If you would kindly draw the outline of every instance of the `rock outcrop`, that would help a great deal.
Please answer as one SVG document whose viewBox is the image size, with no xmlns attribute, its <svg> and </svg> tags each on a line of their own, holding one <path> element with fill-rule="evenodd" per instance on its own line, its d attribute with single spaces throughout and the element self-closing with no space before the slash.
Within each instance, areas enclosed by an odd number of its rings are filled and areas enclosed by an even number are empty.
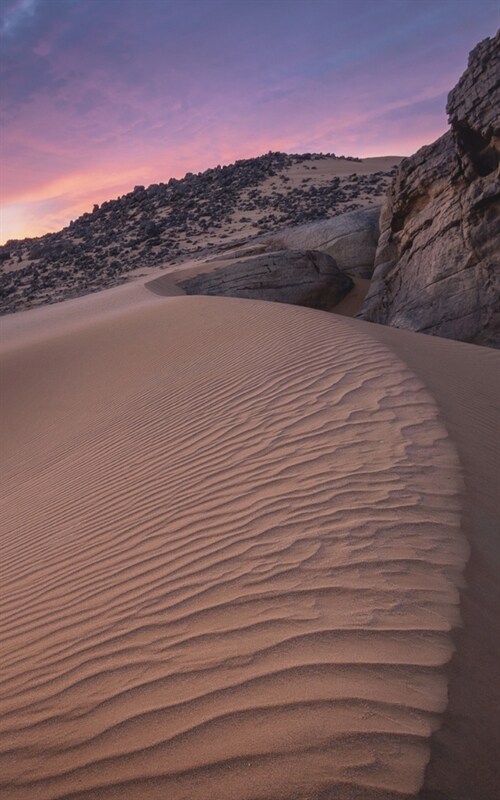
<svg viewBox="0 0 500 800">
<path fill-rule="evenodd" d="M 379 220 L 381 205 L 356 210 L 335 217 L 285 229 L 267 238 L 277 246 L 293 249 L 313 249 L 325 252 L 334 258 L 339 269 L 355 277 L 370 278 L 373 273 L 379 233 Z"/>
<path fill-rule="evenodd" d="M 294 251 L 282 250 L 232 262 L 226 266 L 195 276 L 179 283 L 180 287 L 188 294 L 228 296 L 272 301 L 325 309 L 333 308 L 353 287 L 353 281 L 336 267 L 335 260 L 327 254 L 315 251 Z"/>
<path fill-rule="evenodd" d="M 329 154 L 290 154 L 271 152 L 257 158 L 238 160 L 233 164 L 212 168 L 197 174 L 187 173 L 183 179 L 143 186 L 137 185 L 134 190 L 116 199 L 96 205 L 61 231 L 32 239 L 12 240 L 0 247 L 0 315 L 116 285 L 138 268 L 166 267 L 197 257 L 217 255 L 229 246 L 244 245 L 272 232 L 354 210 L 367 202 L 380 203 L 394 174 L 397 158 L 375 159 L 386 171 L 370 171 L 360 159 Z M 315 249 L 309 245 L 298 249 Z"/>
<path fill-rule="evenodd" d="M 451 128 L 444 136 L 402 162 L 381 213 L 380 226 L 381 230 L 371 288 L 359 316 L 366 320 L 455 339 L 500 347 L 500 245 L 499 240 L 500 200 L 498 174 L 500 142 L 500 33 L 495 38 L 483 40 L 470 54 L 468 68 L 448 98 L 447 110 Z"/>
</svg>

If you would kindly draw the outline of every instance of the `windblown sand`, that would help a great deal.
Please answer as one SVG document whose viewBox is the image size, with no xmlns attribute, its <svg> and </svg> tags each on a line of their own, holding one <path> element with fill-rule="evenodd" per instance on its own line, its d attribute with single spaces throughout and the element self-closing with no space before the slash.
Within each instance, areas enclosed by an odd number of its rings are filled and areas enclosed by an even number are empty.
<svg viewBox="0 0 500 800">
<path fill-rule="evenodd" d="M 450 665 L 455 649 L 469 548 L 465 535 L 477 524 L 463 525 L 467 496 L 460 447 L 421 371 L 392 346 L 400 331 L 374 339 L 371 326 L 321 312 L 276 304 L 224 298 L 161 297 L 136 284 L 4 318 L 2 342 L 2 531 L 0 565 L 0 796 L 15 800 L 59 798 L 193 800 L 371 800 L 416 797 L 435 760 L 432 745 L 449 712 Z M 472 348 L 463 346 L 462 371 Z M 413 336 L 414 351 L 425 337 Z"/>
</svg>

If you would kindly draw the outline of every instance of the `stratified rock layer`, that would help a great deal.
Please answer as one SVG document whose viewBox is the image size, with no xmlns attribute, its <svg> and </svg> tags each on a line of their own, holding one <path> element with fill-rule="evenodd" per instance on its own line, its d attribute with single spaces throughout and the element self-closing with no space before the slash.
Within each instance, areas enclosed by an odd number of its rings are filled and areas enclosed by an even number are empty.
<svg viewBox="0 0 500 800">
<path fill-rule="evenodd" d="M 270 236 L 269 240 L 282 247 L 291 248 L 310 248 L 325 252 L 334 258 L 339 269 L 357 277 L 370 278 L 373 274 L 379 231 L 379 220 L 381 205 L 361 209 L 326 219 L 288 228 Z"/>
<path fill-rule="evenodd" d="M 470 54 L 468 68 L 449 96 L 447 108 L 452 129 L 439 139 L 402 162 L 381 214 L 380 224 L 381 230 L 371 288 L 359 316 L 366 320 L 446 337 L 492 346 L 500 346 L 500 294 L 499 243 L 500 198 L 498 176 L 500 141 L 499 109 L 500 105 L 500 36 L 484 40 Z"/>
<path fill-rule="evenodd" d="M 337 268 L 335 261 L 327 254 L 315 251 L 293 251 L 283 250 L 232 262 L 227 266 L 201 274 L 179 283 L 188 295 L 216 295 L 265 300 L 326 309 L 331 308 L 353 288 L 353 281 Z"/>
</svg>

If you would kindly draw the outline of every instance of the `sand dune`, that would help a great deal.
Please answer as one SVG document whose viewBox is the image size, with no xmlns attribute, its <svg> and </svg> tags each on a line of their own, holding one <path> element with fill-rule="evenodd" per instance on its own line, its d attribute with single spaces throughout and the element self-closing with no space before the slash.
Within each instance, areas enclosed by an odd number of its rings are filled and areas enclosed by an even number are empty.
<svg viewBox="0 0 500 800">
<path fill-rule="evenodd" d="M 470 544 L 471 552 L 465 575 L 465 586 L 461 596 L 462 627 L 455 632 L 456 649 L 449 671 L 448 705 L 443 726 L 436 733 L 422 797 L 431 800 L 450 798 L 458 800 L 496 800 L 500 793 L 500 770 L 497 762 L 500 749 L 500 681 L 497 673 L 500 660 L 500 501 L 500 354 L 492 349 L 404 331 L 393 331 L 383 326 L 357 322 L 355 326 L 388 346 L 423 379 L 437 401 L 440 413 L 457 447 L 465 484 L 464 507 L 462 525 Z"/>
<path fill-rule="evenodd" d="M 9 798 L 188 798 L 204 799 L 408 798 L 419 793 L 431 754 L 431 743 L 447 709 L 449 664 L 454 651 L 453 629 L 460 625 L 459 598 L 469 548 L 462 531 L 463 471 L 457 448 L 425 383 L 387 343 L 373 339 L 371 326 L 303 308 L 225 298 L 161 297 L 134 285 L 4 319 L 2 348 L 3 524 L 0 564 L 0 706 L 0 793 Z"/>
</svg>

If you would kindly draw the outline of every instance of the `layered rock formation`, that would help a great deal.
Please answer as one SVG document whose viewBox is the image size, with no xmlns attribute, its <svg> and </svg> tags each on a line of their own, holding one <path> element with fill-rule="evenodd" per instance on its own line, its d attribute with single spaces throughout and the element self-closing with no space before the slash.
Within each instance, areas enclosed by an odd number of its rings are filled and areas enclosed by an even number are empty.
<svg viewBox="0 0 500 800">
<path fill-rule="evenodd" d="M 499 240 L 500 200 L 498 176 L 500 141 L 500 34 L 494 38 L 484 40 L 470 53 L 468 68 L 448 98 L 447 110 L 451 128 L 444 136 L 402 162 L 382 210 L 380 222 L 381 231 L 371 288 L 359 316 L 366 320 L 446 337 L 493 346 L 500 346 L 500 291 Z"/>
<path fill-rule="evenodd" d="M 227 296 L 265 300 L 325 309 L 333 308 L 353 287 L 353 281 L 337 268 L 334 260 L 328 254 L 315 251 L 291 251 L 286 250 L 259 255 L 254 257 L 232 262 L 226 266 L 196 276 L 179 283 L 186 294 Z"/>
<path fill-rule="evenodd" d="M 297 248 L 310 248 L 327 253 L 334 258 L 338 268 L 356 277 L 370 278 L 373 274 L 379 231 L 379 220 L 381 205 L 356 210 L 331 218 L 289 228 L 269 237 L 267 241 L 272 241 L 275 245 L 292 249 Z"/>
</svg>

